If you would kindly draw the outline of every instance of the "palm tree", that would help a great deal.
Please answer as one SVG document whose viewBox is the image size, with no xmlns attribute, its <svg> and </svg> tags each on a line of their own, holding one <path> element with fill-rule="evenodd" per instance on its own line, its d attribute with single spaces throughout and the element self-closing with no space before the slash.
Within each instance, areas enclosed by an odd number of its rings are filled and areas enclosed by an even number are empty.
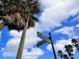
<svg viewBox="0 0 79 59">
<path fill-rule="evenodd" d="M 58 50 L 58 55 L 63 59 L 69 59 L 67 54 L 65 54 L 61 51 L 63 50 Z"/>
<path fill-rule="evenodd" d="M 61 49 L 60 51 L 59 49 L 58 54 L 61 58 L 64 56 L 64 55 Z"/>
<path fill-rule="evenodd" d="M 65 45 L 65 52 L 68 52 L 66 53 L 62 52 L 62 50 L 58 50 L 58 54 L 61 58 L 66 59 L 70 59 L 68 58 L 73 59 L 73 52 L 72 54 L 73 50 L 71 45 Z"/>
<path fill-rule="evenodd" d="M 72 41 L 73 45 L 77 43 L 77 40 L 75 39 L 70 40 Z"/>
<path fill-rule="evenodd" d="M 72 44 L 76 47 L 78 52 L 79 52 L 79 43 L 76 39 L 72 39 Z"/>
<path fill-rule="evenodd" d="M 66 45 L 65 47 L 66 51 L 70 57 L 71 59 L 73 56 L 73 49 L 72 45 L 68 44 L 70 45 Z"/>
<path fill-rule="evenodd" d="M 35 15 L 34 17 L 34 14 L 39 12 L 39 4 L 37 0 L 11 0 L 13 1 L 9 0 L 0 0 L 1 2 L 0 7 L 1 5 L 0 13 L 1 11 L 0 17 L 2 22 L 0 24 L 4 26 L 2 27 L 0 28 L 3 28 L 5 26 L 8 26 L 9 30 L 17 30 L 18 31 L 23 30 L 23 31 L 20 43 L 17 54 L 16 59 L 21 59 L 24 45 L 25 38 L 26 30 L 31 27 L 34 27 L 35 23 L 35 21 L 39 21 L 38 20 L 36 17 Z"/>
<path fill-rule="evenodd" d="M 71 44 L 65 45 L 64 49 L 65 47 L 65 52 L 68 52 L 65 54 L 61 51 L 63 50 L 58 50 L 58 54 L 61 58 L 64 57 L 66 59 L 70 59 L 68 58 L 73 59 L 74 59 L 73 48 L 73 47 L 77 47 L 76 48 L 79 53 L 79 43 L 76 39 L 72 39 L 71 42 Z"/>
<path fill-rule="evenodd" d="M 63 55 L 64 59 L 69 59 L 67 54 L 65 54 Z"/>
<path fill-rule="evenodd" d="M 34 16 L 34 14 L 39 12 L 39 5 L 37 1 L 34 0 L 31 0 L 35 2 L 30 2 L 30 0 L 13 0 L 14 1 L 6 0 L 7 2 L 5 2 L 5 0 L 2 0 L 2 5 L 1 6 L 2 6 L 2 9 L 0 10 L 2 13 L 1 13 L 0 18 L 2 18 L 3 21 L 5 26 L 8 26 L 9 30 L 13 30 L 14 29 L 20 31 L 20 30 L 23 30 L 27 22 L 27 18 L 28 18 L 28 16 L 31 16 L 29 18 L 30 19 L 29 26 L 28 26 L 28 29 L 29 27 L 33 27 L 34 26 L 34 21 L 33 20 L 38 21 L 38 19 Z M 6 6 L 4 7 L 4 5 Z M 4 2 L 5 2 L 5 3 Z M 28 3 L 28 4 L 27 4 Z M 6 7 L 6 8 L 5 8 Z"/>
</svg>

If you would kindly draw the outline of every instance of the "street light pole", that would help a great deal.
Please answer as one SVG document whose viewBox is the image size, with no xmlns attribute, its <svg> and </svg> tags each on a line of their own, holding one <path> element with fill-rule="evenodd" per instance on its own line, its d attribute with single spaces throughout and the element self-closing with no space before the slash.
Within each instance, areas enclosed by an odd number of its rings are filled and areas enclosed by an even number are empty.
<svg viewBox="0 0 79 59">
<path fill-rule="evenodd" d="M 53 54 L 54 54 L 54 58 L 57 59 L 55 49 L 53 43 L 52 36 L 51 38 L 51 33 L 49 33 L 49 38 L 51 42 Z"/>
</svg>

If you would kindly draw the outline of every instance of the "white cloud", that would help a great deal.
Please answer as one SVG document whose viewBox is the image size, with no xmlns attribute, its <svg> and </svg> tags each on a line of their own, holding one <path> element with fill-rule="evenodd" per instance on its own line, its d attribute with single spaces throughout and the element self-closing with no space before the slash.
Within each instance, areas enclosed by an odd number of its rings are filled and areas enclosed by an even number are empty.
<svg viewBox="0 0 79 59">
<path fill-rule="evenodd" d="M 59 33 L 65 34 L 68 35 L 72 35 L 74 31 L 74 26 L 68 27 L 69 26 L 64 26 L 66 27 L 63 27 L 59 29 L 54 31 L 54 32 Z"/>
<path fill-rule="evenodd" d="M 75 26 L 79 28 L 79 24 L 78 24 Z"/>
<path fill-rule="evenodd" d="M 1 48 L 0 51 L 1 54 L 4 50 L 4 48 Z"/>
<path fill-rule="evenodd" d="M 62 40 L 57 41 L 54 45 L 56 53 L 58 50 L 62 50 L 65 54 L 65 47 L 64 49 L 65 45 L 71 44 L 71 39 L 66 40 L 64 39 Z M 46 50 L 52 51 L 52 46 L 50 44 L 46 47 L 48 49 Z M 73 53 L 75 53 L 75 48 L 72 49 L 74 49 Z"/>
<path fill-rule="evenodd" d="M 55 49 L 60 50 L 64 50 L 64 46 L 70 44 L 71 44 L 71 39 L 67 39 L 69 40 L 62 40 L 58 41 L 55 45 Z"/>
<path fill-rule="evenodd" d="M 22 31 L 19 31 L 19 32 L 15 30 L 12 30 L 9 32 L 10 36 L 11 36 L 15 38 L 21 38 Z"/>
<path fill-rule="evenodd" d="M 41 49 L 37 48 L 33 48 L 31 52 L 29 52 L 26 50 L 24 50 L 23 54 L 24 52 L 24 54 L 22 59 L 36 59 L 40 56 L 44 54 L 44 53 Z"/>
<path fill-rule="evenodd" d="M 54 28 L 56 26 L 61 26 L 61 22 L 66 19 L 71 15 L 73 14 L 74 15 L 77 11 L 78 13 L 79 9 L 77 8 L 79 8 L 79 4 L 78 0 L 49 0 L 51 1 L 45 0 L 40 0 L 42 8 L 43 7 L 44 7 L 43 12 L 42 11 L 40 18 L 39 16 L 40 22 L 41 23 L 36 23 L 35 27 L 33 28 L 28 29 L 26 33 L 26 39 L 25 43 L 24 50 L 26 53 L 25 55 L 23 52 L 24 56 L 26 57 L 22 57 L 26 59 L 27 57 L 27 59 L 31 56 L 28 55 L 29 53 L 31 55 L 35 53 L 38 55 L 34 58 L 33 59 L 37 58 L 37 56 L 39 56 L 43 54 L 44 53 L 40 53 L 43 52 L 43 51 L 37 48 L 34 49 L 30 52 L 27 51 L 26 48 L 30 48 L 40 40 L 37 36 L 36 33 L 38 31 L 49 31 L 53 29 L 51 28 Z M 10 30 L 10 35 L 14 37 L 15 38 L 13 38 L 8 41 L 3 53 L 4 56 L 15 56 L 16 54 L 17 48 L 21 37 L 22 31 L 18 32 L 19 31 L 12 30 L 11 32 Z M 26 54 L 29 56 L 25 56 Z"/>
<path fill-rule="evenodd" d="M 50 43 L 46 48 L 47 50 L 52 51 L 52 45 Z"/>
<path fill-rule="evenodd" d="M 46 31 L 50 31 L 52 27 L 53 28 L 57 26 L 61 26 L 61 22 L 64 20 L 66 20 L 69 16 L 74 15 L 78 12 L 79 12 L 79 4 L 78 0 L 49 0 L 51 1 L 45 0 L 40 0 L 41 2 L 41 6 L 44 7 L 43 11 L 40 17 L 40 23 L 41 21 L 40 27 L 43 28 L 43 32 L 45 30 Z M 39 27 L 39 26 L 38 25 L 38 27 Z"/>
<path fill-rule="evenodd" d="M 22 32 L 23 31 L 20 32 L 13 30 L 10 31 L 11 36 L 13 36 L 13 38 L 8 41 L 6 46 L 3 52 L 3 56 L 6 56 L 4 57 L 9 56 L 16 56 L 16 55 L 18 48 L 18 47 L 20 40 Z M 24 50 L 28 51 L 27 50 L 27 48 L 33 48 L 33 45 L 37 43 L 40 39 L 38 38 L 36 34 L 36 30 L 33 28 L 31 28 L 27 30 L 26 35 L 25 43 Z M 42 50 L 38 48 L 35 48 L 30 52 L 32 56 L 32 52 L 35 52 L 36 53 L 37 51 L 37 56 L 35 58 L 41 55 L 42 55 L 43 51 Z M 26 53 L 29 54 L 29 52 Z M 30 58 L 30 56 L 27 57 Z M 23 58 L 25 58 L 24 56 Z M 35 50 L 34 51 L 34 49 L 35 49 Z M 35 51 L 36 49 L 36 52 Z M 24 54 L 24 53 L 23 52 L 23 54 Z"/>
<path fill-rule="evenodd" d="M 16 56 L 17 51 L 19 43 L 19 40 L 15 38 L 16 39 L 11 39 L 8 41 L 6 46 L 3 52 L 3 56 L 6 56 L 4 57 L 9 56 Z"/>
<path fill-rule="evenodd" d="M 37 36 L 37 30 L 35 28 L 31 28 L 27 30 L 26 35 L 25 44 L 25 48 L 29 48 L 33 46 L 35 44 L 40 40 Z M 14 39 L 18 38 L 16 39 L 20 40 L 22 33 L 22 31 L 18 32 L 19 31 L 12 30 L 11 32 L 10 30 L 10 35 L 14 37 Z"/>
<path fill-rule="evenodd" d="M 4 57 L 9 56 L 9 57 L 14 56 L 16 56 L 17 50 L 19 43 L 18 39 L 12 39 L 9 41 L 8 42 L 6 47 L 3 51 L 3 55 Z M 24 48 L 23 55 L 22 59 L 35 59 L 44 54 L 44 53 L 41 49 L 37 48 L 31 48 L 33 49 L 29 52 L 26 48 Z M 30 46 L 30 45 L 29 44 L 29 46 Z"/>
<path fill-rule="evenodd" d="M 54 33 L 61 33 L 68 36 L 70 38 L 79 38 L 78 35 L 79 34 L 75 31 L 77 30 L 76 27 L 77 29 L 79 25 L 78 24 L 75 26 L 68 26 L 70 27 L 66 26 L 61 28 L 54 31 Z"/>
</svg>

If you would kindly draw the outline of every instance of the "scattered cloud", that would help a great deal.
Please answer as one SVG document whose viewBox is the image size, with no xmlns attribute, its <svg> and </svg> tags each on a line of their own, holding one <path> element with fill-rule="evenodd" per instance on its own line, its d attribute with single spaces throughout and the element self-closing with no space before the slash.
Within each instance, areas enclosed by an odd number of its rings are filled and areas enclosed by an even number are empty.
<svg viewBox="0 0 79 59">
<path fill-rule="evenodd" d="M 54 33 L 60 33 L 70 36 L 67 38 L 70 38 L 66 40 L 66 39 L 61 40 L 57 40 L 57 41 L 54 45 L 56 52 L 59 50 L 62 50 L 64 52 L 65 51 L 64 46 L 70 44 L 71 44 L 71 39 L 74 38 L 79 38 L 79 34 L 78 36 L 79 30 L 79 24 L 78 24 L 74 26 L 68 26 L 70 27 L 66 26 L 65 26 L 61 28 L 54 31 Z M 50 43 L 46 48 L 47 50 L 52 51 L 52 47 Z M 74 49 L 73 53 L 75 53 L 75 48 L 76 50 L 75 46 L 73 49 Z"/>
<path fill-rule="evenodd" d="M 1 54 L 4 50 L 4 48 L 1 48 L 0 51 Z"/>
<path fill-rule="evenodd" d="M 33 57 L 33 59 L 34 59 L 43 54 L 43 51 L 41 49 L 37 48 L 33 48 L 33 45 L 37 43 L 40 39 L 38 38 L 36 34 L 36 30 L 33 28 L 31 28 L 27 30 L 26 35 L 25 44 L 24 48 L 23 59 L 26 58 L 24 59 L 28 58 L 32 58 L 30 56 L 33 56 L 35 54 L 37 56 Z M 21 36 L 22 32 L 23 31 L 19 32 L 14 30 L 12 30 L 9 32 L 11 36 L 12 36 L 14 37 L 10 39 L 7 43 L 6 47 L 4 48 L 3 55 L 3 56 L 7 57 L 6 56 L 12 57 L 10 56 L 16 56 L 16 55 L 18 48 Z M 28 52 L 28 49 L 26 48 L 32 48 L 32 51 Z M 28 34 L 27 35 L 27 33 L 28 33 Z"/>
<path fill-rule="evenodd" d="M 52 45 L 50 43 L 46 48 L 47 50 L 52 51 Z"/>
<path fill-rule="evenodd" d="M 5 57 L 8 56 L 12 57 L 10 56 L 16 56 L 17 51 L 19 43 L 19 40 L 17 39 L 10 39 L 7 43 L 7 44 L 3 52 L 3 56 Z"/>
<path fill-rule="evenodd" d="M 79 4 L 78 0 L 49 0 L 51 1 L 45 0 L 40 0 L 42 9 L 43 9 L 43 12 L 41 14 L 40 18 L 39 18 L 41 23 L 40 26 L 37 26 L 43 28 L 43 31 L 48 31 L 53 30 L 51 29 L 57 26 L 61 26 L 62 25 L 61 22 L 65 20 L 70 16 L 72 15 L 72 16 L 76 14 L 78 11 L 79 13 Z"/>
<path fill-rule="evenodd" d="M 54 33 L 61 33 L 69 36 L 73 36 L 75 34 L 74 31 L 74 26 L 69 26 L 71 27 L 66 26 L 64 27 L 63 27 L 59 29 L 54 31 Z"/>
<path fill-rule="evenodd" d="M 76 27 L 79 27 L 79 24 L 77 24 Z"/>
<path fill-rule="evenodd" d="M 68 36 L 68 38 L 79 38 L 78 36 L 79 30 L 79 26 L 78 28 L 79 24 L 78 24 L 74 26 L 65 26 L 61 28 L 54 31 L 53 33 L 60 33 Z"/>
<path fill-rule="evenodd" d="M 65 54 L 65 47 L 64 49 L 65 45 L 71 44 L 71 39 L 66 40 L 64 39 L 62 40 L 57 41 L 54 45 L 56 53 L 58 50 L 62 50 Z M 52 51 L 52 47 L 50 43 L 46 48 L 47 48 L 48 51 Z M 72 49 L 74 49 L 73 53 L 75 53 L 75 48 Z"/>
<path fill-rule="evenodd" d="M 37 36 L 37 34 L 36 36 L 37 31 L 43 32 L 44 31 L 50 31 L 57 26 L 61 26 L 62 25 L 61 22 L 67 19 L 69 16 L 74 15 L 79 11 L 78 7 L 79 9 L 79 4 L 78 0 L 49 0 L 51 1 L 45 0 L 40 0 L 41 6 L 43 9 L 40 9 L 44 11 L 42 12 L 40 18 L 39 16 L 40 23 L 36 23 L 35 27 L 33 28 L 28 29 L 26 33 L 26 36 L 25 43 L 23 57 L 24 55 L 23 59 L 26 58 L 24 59 L 29 59 L 30 58 L 30 54 L 31 55 L 37 54 L 38 55 L 33 58 L 34 59 L 38 57 L 38 56 L 43 55 L 43 51 L 41 49 L 37 48 L 33 48 L 31 52 L 29 52 L 28 53 L 27 48 L 32 48 L 34 44 L 35 44 L 40 40 Z M 18 48 L 19 43 L 22 33 L 22 31 L 18 32 L 19 31 L 12 30 L 11 32 L 10 30 L 10 35 L 14 37 L 10 39 L 7 43 L 6 47 L 4 49 L 3 56 L 15 56 L 17 51 L 17 46 Z M 66 43 L 70 41 L 62 40 L 58 42 L 55 44 L 56 48 L 55 46 L 56 50 L 58 48 L 63 49 L 63 44 L 66 45 L 64 44 L 68 44 Z M 69 31 L 66 33 L 67 34 L 71 33 L 71 30 L 73 30 L 72 26 L 70 30 L 68 30 L 68 28 L 66 27 L 62 30 L 66 29 Z M 50 47 L 50 45 L 46 48 L 49 50 L 52 50 L 48 47 Z M 62 47 L 61 48 L 59 47 L 61 44 Z M 64 31 L 63 31 L 64 33 L 66 32 Z M 61 30 L 60 31 L 61 33 Z"/>
<path fill-rule="evenodd" d="M 24 50 L 23 54 L 23 58 L 21 59 L 36 59 L 40 56 L 44 54 L 44 53 L 41 49 L 37 48 L 32 48 L 32 50 L 33 51 L 29 52 L 26 50 Z"/>
<path fill-rule="evenodd" d="M 71 39 L 66 40 L 64 39 L 59 41 L 54 45 L 55 47 L 55 49 L 60 50 L 64 50 L 64 46 L 70 44 L 71 44 Z M 61 46 L 61 47 L 60 48 L 60 46 Z"/>
</svg>

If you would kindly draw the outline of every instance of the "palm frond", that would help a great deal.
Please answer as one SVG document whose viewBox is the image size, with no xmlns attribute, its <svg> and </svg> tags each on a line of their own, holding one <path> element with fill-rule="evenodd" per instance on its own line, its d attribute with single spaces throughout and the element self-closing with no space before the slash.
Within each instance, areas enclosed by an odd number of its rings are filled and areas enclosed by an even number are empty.
<svg viewBox="0 0 79 59">
<path fill-rule="evenodd" d="M 39 12 L 39 4 L 37 0 L 13 0 L 11 1 L 11 0 L 0 0 L 1 2 L 0 6 L 1 6 L 0 12 L 2 13 L 0 14 L 1 17 L 0 18 L 2 18 L 3 21 L 4 21 L 4 24 L 5 26 L 8 26 L 9 30 L 12 30 L 14 29 L 19 31 L 19 30 L 23 30 L 25 26 L 25 24 L 27 23 L 27 17 L 29 17 L 30 20 L 29 20 L 29 26 L 28 26 L 29 29 L 30 27 L 34 27 L 35 24 L 35 21 L 38 21 L 37 17 L 34 16 L 34 14 Z M 28 16 L 29 15 L 29 16 Z"/>
</svg>

